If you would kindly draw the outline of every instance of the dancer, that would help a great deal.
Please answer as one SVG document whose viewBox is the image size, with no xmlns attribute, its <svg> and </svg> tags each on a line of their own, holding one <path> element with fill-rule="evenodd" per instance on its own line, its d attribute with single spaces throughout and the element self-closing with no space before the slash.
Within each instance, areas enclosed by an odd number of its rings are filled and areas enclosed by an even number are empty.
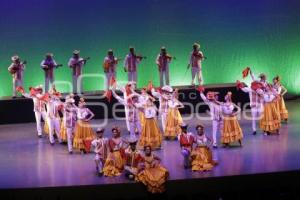
<svg viewBox="0 0 300 200">
<path fill-rule="evenodd" d="M 151 146 L 152 149 L 159 149 L 161 146 L 162 139 L 162 135 L 157 122 L 156 117 L 157 113 L 157 109 L 153 102 L 154 98 L 153 97 L 149 97 L 147 101 L 146 105 L 141 108 L 141 109 L 144 114 L 145 118 L 144 126 L 143 124 L 141 134 L 138 145 L 140 147 Z"/>
<path fill-rule="evenodd" d="M 164 134 L 165 139 L 172 139 L 170 140 L 176 139 L 178 135 L 180 132 L 180 126 L 183 122 L 181 115 L 178 109 L 180 108 L 184 108 L 184 105 L 177 99 L 178 91 L 176 92 L 174 92 L 171 98 L 171 99 L 168 100 L 168 111 L 167 116 L 166 125 L 165 129 Z"/>
<path fill-rule="evenodd" d="M 212 152 L 209 147 L 211 144 L 211 140 L 207 137 L 206 136 L 204 130 L 204 126 L 200 124 L 199 123 L 196 127 L 197 134 L 194 138 L 196 146 L 193 150 L 191 154 L 192 161 L 191 163 L 192 167 L 192 171 L 205 171 L 210 170 L 215 166 L 217 165 L 217 162 L 212 159 Z"/>
<path fill-rule="evenodd" d="M 45 75 L 45 92 L 48 92 L 49 88 L 49 84 L 53 84 L 55 79 L 54 76 L 54 68 L 57 68 L 62 66 L 61 64 L 57 64 L 53 57 L 53 54 L 51 53 L 47 53 L 45 59 L 41 62 L 41 66 L 44 71 Z"/>
<path fill-rule="evenodd" d="M 139 166 L 143 158 L 141 154 L 137 149 L 136 147 L 137 143 L 137 140 L 132 138 L 130 138 L 128 142 L 129 142 L 129 149 L 128 147 L 125 151 L 126 160 L 124 169 L 125 173 L 125 177 L 126 177 L 131 180 L 134 180 L 136 176 L 138 173 Z"/>
<path fill-rule="evenodd" d="M 149 96 L 147 92 L 147 87 L 146 89 L 145 87 L 141 89 L 141 95 L 140 93 L 139 98 L 138 100 L 142 107 L 145 107 L 147 105 L 148 101 L 148 99 L 150 98 L 150 94 Z M 141 122 L 141 127 L 143 127 L 145 123 L 145 115 L 143 111 L 141 110 L 140 110 L 139 114 L 140 124 Z M 155 100 L 154 98 L 153 100 Z"/>
<path fill-rule="evenodd" d="M 120 129 L 118 127 L 114 127 L 113 129 L 112 127 L 112 138 L 109 139 L 108 144 L 108 151 L 109 149 L 107 160 L 106 158 L 105 164 L 103 170 L 104 175 L 109 177 L 114 176 L 120 176 L 124 168 L 125 160 L 125 149 L 126 147 L 121 135 Z"/>
<path fill-rule="evenodd" d="M 167 116 L 168 112 L 168 102 L 172 97 L 173 92 L 173 88 L 171 86 L 165 85 L 167 86 L 163 86 L 159 92 L 155 91 L 154 87 L 153 89 L 152 87 L 151 92 L 154 97 L 159 99 L 159 113 L 161 118 L 161 122 L 163 130 L 164 133 L 166 129 Z"/>
<path fill-rule="evenodd" d="M 103 167 L 105 163 L 107 157 L 108 151 L 108 146 L 107 148 L 108 143 L 108 139 L 105 137 L 103 137 L 103 136 L 105 129 L 103 128 L 98 128 L 96 131 L 96 137 L 91 143 L 92 146 L 94 147 L 95 157 L 94 159 L 96 167 L 96 172 L 98 176 L 102 176 L 103 174 Z"/>
<path fill-rule="evenodd" d="M 160 165 L 160 163 L 161 159 L 152 153 L 152 150 L 150 146 L 145 146 L 144 148 L 144 152 L 145 154 L 143 160 L 143 166 L 141 171 L 136 177 L 136 181 L 139 182 L 143 183 L 147 188 L 147 190 L 151 193 L 163 193 L 165 190 L 165 184 L 169 176 L 169 174 L 168 170 Z"/>
<path fill-rule="evenodd" d="M 74 101 L 73 95 L 68 95 L 66 97 L 64 109 L 64 125 L 66 129 L 67 139 L 68 150 L 69 154 L 72 154 L 73 152 L 73 145 L 74 133 L 77 117 L 77 111 L 78 109 L 75 104 L 75 99 Z"/>
<path fill-rule="evenodd" d="M 279 96 L 279 98 L 277 102 L 277 108 L 280 113 L 281 120 L 285 122 L 289 121 L 288 120 L 288 111 L 285 104 L 284 98 L 283 96 L 287 93 L 287 89 L 281 84 L 281 78 L 278 76 L 277 76 L 273 78 L 273 89 L 276 91 Z"/>
<path fill-rule="evenodd" d="M 22 91 L 20 91 L 24 97 L 29 98 L 31 98 L 33 101 L 34 106 L 34 110 L 36 122 L 36 127 L 39 139 L 40 138 L 42 138 L 42 129 L 41 120 L 43 119 L 45 123 L 46 119 L 46 101 L 42 98 L 44 97 L 42 85 L 40 85 L 35 87 L 30 87 L 30 94 L 25 93 L 22 89 Z"/>
<path fill-rule="evenodd" d="M 161 47 L 160 54 L 159 53 L 156 59 L 156 64 L 157 64 L 160 77 L 160 87 L 163 87 L 165 85 L 169 85 L 169 65 L 173 58 L 173 57 L 168 54 L 166 48 L 167 47 Z"/>
<path fill-rule="evenodd" d="M 129 54 L 126 55 L 124 62 L 124 69 L 128 74 L 128 82 L 132 81 L 137 82 L 137 71 L 138 65 L 144 57 L 140 55 L 136 55 L 135 52 L 135 48 L 133 47 L 129 47 Z"/>
<path fill-rule="evenodd" d="M 222 112 L 223 116 L 222 118 L 223 120 L 223 129 L 221 133 L 221 143 L 227 146 L 236 141 L 238 141 L 241 147 L 242 143 L 243 133 L 236 116 L 241 110 L 237 105 L 232 102 L 232 93 L 230 92 L 229 91 L 225 97 L 225 103 L 221 103 Z M 237 109 L 237 111 L 234 110 Z"/>
<path fill-rule="evenodd" d="M 8 70 L 12 76 L 13 82 L 13 94 L 12 98 L 16 98 L 17 92 L 16 88 L 19 87 L 23 87 L 23 79 L 25 67 L 26 61 L 21 62 L 21 61 L 18 55 L 15 55 L 11 57 L 12 62 L 10 66 L 9 65 Z"/>
<path fill-rule="evenodd" d="M 193 145 L 195 138 L 194 140 L 194 135 L 190 132 L 187 131 L 188 124 L 181 124 L 181 132 L 178 136 L 179 143 L 181 148 L 181 154 L 183 155 L 184 159 L 184 168 L 186 169 L 191 167 L 191 153 L 193 149 Z"/>
<path fill-rule="evenodd" d="M 216 101 L 218 101 L 218 92 L 208 92 L 207 94 L 207 98 L 203 93 L 203 91 L 200 91 L 200 95 L 203 101 L 209 106 L 211 118 L 212 120 L 212 127 L 213 143 L 213 147 L 215 148 L 219 147 L 217 145 L 217 132 L 218 130 L 222 130 L 222 113 L 220 104 Z"/>
<path fill-rule="evenodd" d="M 119 59 L 114 56 L 114 53 L 112 49 L 108 50 L 107 55 L 104 59 L 104 61 L 103 65 L 104 71 L 106 78 L 106 84 L 105 89 L 108 90 L 109 90 L 110 85 L 110 81 L 113 79 L 116 79 L 116 69 Z"/>
<path fill-rule="evenodd" d="M 202 63 L 201 63 L 203 59 L 205 59 L 204 55 L 203 54 L 201 50 L 200 52 L 200 44 L 196 43 L 194 43 L 193 46 L 193 51 L 191 52 L 190 61 L 187 68 L 189 69 L 191 67 L 192 76 L 192 80 L 191 85 L 194 86 L 195 84 L 195 77 L 197 76 L 198 81 L 199 85 L 203 85 L 204 80 L 203 82 L 202 69 Z"/>
<path fill-rule="evenodd" d="M 79 50 L 75 50 L 73 51 L 73 55 L 69 60 L 68 65 L 71 69 L 72 67 L 72 77 L 73 89 L 73 93 L 76 94 L 79 88 L 79 91 L 81 93 L 83 93 L 82 83 L 82 79 L 79 79 L 82 73 L 82 69 L 83 67 L 86 63 L 88 59 L 90 59 L 89 57 L 85 58 L 80 57 L 80 52 Z M 78 84 L 78 80 L 80 81 Z M 78 89 L 77 87 L 78 85 L 79 87 Z"/>
<path fill-rule="evenodd" d="M 89 121 L 94 117 L 94 114 L 90 109 L 86 107 L 86 103 L 84 99 L 82 98 L 80 98 L 80 100 L 78 104 L 77 117 L 78 120 L 77 121 L 75 128 L 74 134 L 73 147 L 80 150 L 83 153 L 87 153 L 87 149 L 84 142 L 91 141 L 94 139 L 94 132 L 90 125 Z"/>
<path fill-rule="evenodd" d="M 273 90 L 272 85 L 267 85 L 266 90 L 263 94 L 264 104 L 264 109 L 260 122 L 260 127 L 263 131 L 265 136 L 266 135 L 275 134 L 280 134 L 279 131 L 279 130 L 281 126 L 280 112 L 277 109 L 276 103 L 278 94 Z"/>
<path fill-rule="evenodd" d="M 125 120 L 128 120 L 129 125 L 130 129 L 130 137 L 135 138 L 136 138 L 136 134 L 140 134 L 141 132 L 141 126 L 139 118 L 139 112 L 138 108 L 142 107 L 141 106 L 138 102 L 138 95 L 134 94 L 129 95 L 126 99 L 119 97 L 116 93 L 114 89 L 112 91 L 113 96 L 118 100 L 118 102 L 122 104 L 128 108 L 128 118 Z M 136 131 L 137 129 L 137 133 Z"/>
<path fill-rule="evenodd" d="M 47 121 L 49 133 L 49 140 L 51 145 L 53 145 L 55 144 L 54 135 L 54 131 L 56 135 L 59 142 L 60 143 L 62 143 L 60 131 L 60 118 L 59 111 L 62 104 L 62 103 L 59 98 L 60 97 L 60 93 L 57 92 L 54 85 L 52 85 L 52 87 L 50 91 L 49 92 L 49 98 L 46 105 L 47 107 Z"/>
<path fill-rule="evenodd" d="M 261 117 L 263 110 L 263 89 L 264 87 L 262 83 L 258 81 L 255 81 L 251 83 L 251 87 L 248 87 L 243 84 L 239 83 L 237 87 L 243 91 L 244 92 L 249 94 L 250 105 L 251 111 L 252 125 L 252 129 L 253 135 L 256 135 L 257 133 L 257 121 L 261 119 Z"/>
</svg>

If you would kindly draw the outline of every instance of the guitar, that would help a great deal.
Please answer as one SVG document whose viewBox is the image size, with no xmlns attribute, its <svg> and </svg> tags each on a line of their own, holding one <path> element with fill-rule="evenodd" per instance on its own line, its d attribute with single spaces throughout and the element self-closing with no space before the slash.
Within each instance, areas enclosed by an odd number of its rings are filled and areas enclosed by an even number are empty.
<svg viewBox="0 0 300 200">
<path fill-rule="evenodd" d="M 43 69 L 46 71 L 50 69 L 52 67 L 58 68 L 63 66 L 63 64 L 59 64 L 55 65 L 47 65 L 43 66 Z M 46 67 L 45 68 L 45 66 L 46 66 Z"/>
<path fill-rule="evenodd" d="M 84 59 L 80 60 L 73 64 L 71 65 L 75 66 L 83 62 L 85 62 L 91 58 L 89 57 L 85 57 L 87 58 L 82 58 Z"/>
<path fill-rule="evenodd" d="M 27 63 L 27 61 L 22 61 L 24 62 L 20 62 L 17 66 L 15 66 L 10 69 L 9 70 L 10 74 L 14 74 L 19 70 L 19 66 L 22 65 L 28 64 Z"/>
<path fill-rule="evenodd" d="M 116 58 L 114 57 L 113 59 L 109 61 L 105 61 L 103 64 L 103 66 L 104 72 L 108 72 L 109 71 L 109 67 L 113 65 L 118 63 L 120 61 L 124 59 L 122 58 Z"/>
</svg>

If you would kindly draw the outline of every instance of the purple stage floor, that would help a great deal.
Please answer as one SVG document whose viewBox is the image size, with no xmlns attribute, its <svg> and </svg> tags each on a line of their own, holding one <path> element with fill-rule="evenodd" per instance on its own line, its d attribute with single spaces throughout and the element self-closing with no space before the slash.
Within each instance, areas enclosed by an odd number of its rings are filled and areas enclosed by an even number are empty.
<svg viewBox="0 0 300 200">
<path fill-rule="evenodd" d="M 119 183 L 129 183 L 123 176 L 113 178 L 101 177 L 96 177 L 94 169 L 93 154 L 84 155 L 77 153 L 69 156 L 66 145 L 60 145 L 50 146 L 47 138 L 37 139 L 34 123 L 29 123 L 27 124 L 5 125 L 0 125 L 0 188 L 20 188 L 43 187 L 86 185 L 112 184 Z M 290 112 L 290 120 L 288 124 L 283 124 L 281 131 L 279 136 L 265 136 L 259 132 L 255 137 L 251 133 L 251 121 L 241 120 L 241 125 L 244 131 L 243 147 L 219 148 L 213 151 L 214 157 L 220 164 L 209 172 L 193 172 L 183 169 L 179 145 L 177 141 L 164 141 L 163 149 L 156 152 L 162 159 L 163 165 L 169 169 L 171 181 L 172 180 L 227 176 L 262 173 L 295 170 L 300 170 L 300 159 L 298 159 L 300 152 L 300 101 L 289 101 L 287 105 Z M 122 127 L 124 136 L 128 134 L 124 131 L 125 122 L 109 120 L 107 127 L 107 131 L 114 125 L 118 125 Z M 189 129 L 193 130 L 198 121 L 195 119 L 186 121 L 190 125 Z M 206 127 L 206 132 L 209 137 L 211 128 L 209 121 L 203 121 Z M 92 122 L 95 123 L 100 123 L 99 119 Z"/>
</svg>

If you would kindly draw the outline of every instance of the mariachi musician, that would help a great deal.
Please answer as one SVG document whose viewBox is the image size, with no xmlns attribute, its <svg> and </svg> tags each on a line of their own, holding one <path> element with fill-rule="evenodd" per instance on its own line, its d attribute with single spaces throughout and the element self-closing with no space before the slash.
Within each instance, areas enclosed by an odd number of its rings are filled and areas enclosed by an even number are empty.
<svg viewBox="0 0 300 200">
<path fill-rule="evenodd" d="M 169 85 L 169 64 L 173 58 L 174 59 L 176 58 L 174 57 L 173 57 L 167 53 L 166 47 L 161 47 L 160 54 L 159 53 L 156 59 L 156 64 L 157 64 L 160 76 L 160 87 L 163 87 L 165 85 Z"/>
<path fill-rule="evenodd" d="M 68 65 L 71 69 L 72 67 L 72 77 L 73 89 L 73 93 L 76 94 L 79 88 L 79 91 L 81 94 L 82 92 L 82 79 L 79 80 L 80 82 L 78 83 L 78 79 L 81 75 L 82 73 L 82 69 L 83 67 L 86 63 L 89 58 L 90 60 L 90 57 L 88 57 L 84 58 L 80 57 L 80 52 L 79 50 L 75 50 L 73 51 L 73 55 L 69 60 Z M 77 87 L 78 85 L 79 87 L 78 89 Z"/>
<path fill-rule="evenodd" d="M 129 47 L 129 54 L 126 55 L 124 62 L 124 71 L 128 73 L 128 82 L 132 81 L 136 82 L 137 80 L 137 69 L 138 65 L 143 58 L 147 58 L 145 57 L 140 55 L 136 55 L 135 52 L 135 48 L 133 47 Z"/>
<path fill-rule="evenodd" d="M 201 65 L 202 60 L 206 59 L 203 54 L 201 50 L 200 52 L 200 44 L 196 43 L 194 43 L 193 46 L 193 50 L 191 53 L 190 57 L 190 61 L 187 67 L 188 69 L 191 67 L 192 76 L 192 80 L 191 85 L 193 86 L 195 85 L 194 80 L 197 75 L 197 77 L 199 85 L 203 85 L 204 80 L 203 82 L 202 69 L 202 63 Z"/>
<path fill-rule="evenodd" d="M 53 54 L 51 53 L 47 53 L 45 58 L 41 63 L 41 68 L 44 70 L 45 74 L 45 92 L 48 92 L 49 88 L 49 82 L 51 85 L 52 86 L 54 82 L 54 68 L 57 68 L 62 66 L 61 64 L 57 64 L 55 60 L 53 58 Z"/>
<path fill-rule="evenodd" d="M 114 53 L 112 49 L 109 49 L 107 53 L 107 55 L 104 59 L 104 61 L 103 65 L 104 71 L 106 78 L 106 83 L 105 89 L 108 90 L 110 85 L 110 81 L 113 79 L 116 79 L 116 67 L 118 63 L 119 59 L 114 56 Z"/>
<path fill-rule="evenodd" d="M 10 66 L 8 67 L 8 71 L 12 74 L 13 82 L 13 98 L 16 98 L 17 91 L 16 90 L 17 87 L 23 87 L 23 76 L 25 68 L 26 61 L 21 62 L 21 61 L 18 55 L 15 55 L 11 57 L 12 62 Z"/>
</svg>

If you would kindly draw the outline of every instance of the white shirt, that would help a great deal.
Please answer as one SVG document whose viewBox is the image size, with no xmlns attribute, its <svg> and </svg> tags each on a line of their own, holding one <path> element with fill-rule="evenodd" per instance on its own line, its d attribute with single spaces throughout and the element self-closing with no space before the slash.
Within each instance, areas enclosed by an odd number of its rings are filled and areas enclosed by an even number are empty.
<svg viewBox="0 0 300 200">
<path fill-rule="evenodd" d="M 221 106 L 211 101 L 209 101 L 203 93 L 200 93 L 200 95 L 203 101 L 209 106 L 210 110 L 210 112 L 212 120 L 217 120 L 217 121 L 221 120 Z"/>
</svg>

